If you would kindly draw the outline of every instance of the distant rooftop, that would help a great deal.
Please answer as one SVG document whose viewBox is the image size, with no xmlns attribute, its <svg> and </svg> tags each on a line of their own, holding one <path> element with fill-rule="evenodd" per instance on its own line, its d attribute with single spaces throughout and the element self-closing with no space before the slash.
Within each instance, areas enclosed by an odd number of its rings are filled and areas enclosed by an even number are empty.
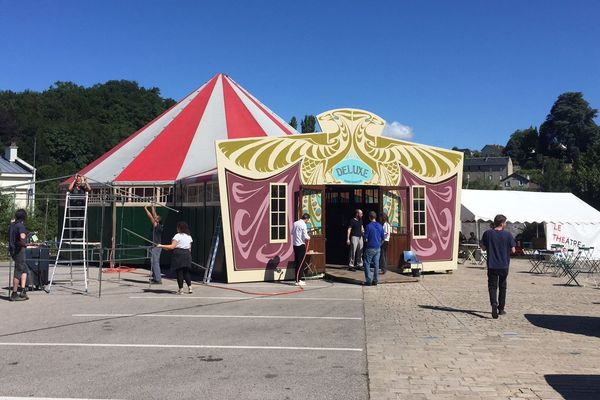
<svg viewBox="0 0 600 400">
<path fill-rule="evenodd" d="M 7 160 L 4 157 L 0 157 L 0 173 L 15 174 L 31 174 L 31 171 L 29 171 L 25 169 L 15 162 L 11 162 Z"/>
<path fill-rule="evenodd" d="M 464 166 L 503 166 L 507 164 L 510 158 L 508 157 L 480 157 L 476 158 L 464 158 Z"/>
</svg>

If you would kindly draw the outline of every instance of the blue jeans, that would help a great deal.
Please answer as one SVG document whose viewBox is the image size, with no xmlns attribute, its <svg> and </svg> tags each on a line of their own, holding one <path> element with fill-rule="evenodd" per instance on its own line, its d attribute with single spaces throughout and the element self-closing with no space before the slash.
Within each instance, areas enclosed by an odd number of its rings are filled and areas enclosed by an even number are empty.
<svg viewBox="0 0 600 400">
<path fill-rule="evenodd" d="M 378 281 L 379 270 L 380 248 L 371 248 L 367 247 L 365 250 L 365 260 L 364 267 L 365 281 L 367 284 L 371 284 L 370 267 L 371 263 L 375 264 L 374 265 L 374 272 L 373 281 L 376 282 Z"/>
<path fill-rule="evenodd" d="M 161 274 L 160 261 L 160 257 L 162 249 L 163 248 L 153 247 L 150 249 L 151 253 L 151 267 L 153 278 L 155 281 L 160 282 L 162 281 Z"/>
</svg>

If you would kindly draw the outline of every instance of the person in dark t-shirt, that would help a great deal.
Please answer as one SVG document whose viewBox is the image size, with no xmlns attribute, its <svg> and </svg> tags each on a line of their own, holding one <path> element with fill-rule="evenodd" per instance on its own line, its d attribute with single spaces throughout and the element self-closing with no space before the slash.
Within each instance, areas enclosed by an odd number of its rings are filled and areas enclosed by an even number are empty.
<svg viewBox="0 0 600 400">
<path fill-rule="evenodd" d="M 24 223 L 28 213 L 23 209 L 18 209 L 15 214 L 15 220 L 9 227 L 9 252 L 15 264 L 14 268 L 13 285 L 10 301 L 17 301 L 28 300 L 29 298 L 26 292 L 26 285 L 28 269 L 25 254 L 27 232 Z M 19 295 L 18 290 L 20 284 L 21 288 L 21 292 Z"/>
<path fill-rule="evenodd" d="M 516 244 L 512 234 L 504 229 L 506 225 L 506 217 L 500 214 L 495 217 L 493 224 L 493 228 L 488 230 L 483 234 L 481 242 L 481 248 L 485 251 L 487 251 L 488 283 L 489 296 L 492 309 L 492 318 L 497 319 L 499 314 L 503 316 L 505 306 L 507 283 L 507 279 L 510 261 L 510 255 L 514 253 Z"/>
<path fill-rule="evenodd" d="M 356 209 L 354 218 L 351 219 L 347 232 L 347 243 L 350 247 L 349 264 L 349 270 L 354 271 L 358 268 L 362 268 L 363 264 L 362 249 L 363 251 L 363 238 L 364 230 L 362 220 L 363 213 L 361 209 Z"/>
</svg>

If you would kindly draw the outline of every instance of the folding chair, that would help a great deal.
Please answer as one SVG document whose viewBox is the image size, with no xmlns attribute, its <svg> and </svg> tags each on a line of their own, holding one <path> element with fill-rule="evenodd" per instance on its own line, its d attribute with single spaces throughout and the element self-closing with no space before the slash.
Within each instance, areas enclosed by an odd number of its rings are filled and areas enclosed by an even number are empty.
<svg viewBox="0 0 600 400">
<path fill-rule="evenodd" d="M 559 266 L 563 269 L 564 275 L 569 278 L 565 285 L 570 285 L 571 282 L 574 282 L 577 286 L 581 286 L 577 279 L 576 279 L 579 274 L 582 271 L 576 267 L 579 259 L 581 255 L 581 251 L 575 256 L 570 258 L 564 259 L 559 261 Z"/>
<path fill-rule="evenodd" d="M 403 251 L 403 254 L 404 262 L 410 264 L 412 270 L 413 268 L 420 269 L 421 273 L 423 270 L 423 262 L 419 261 L 414 251 Z M 412 267 L 415 266 L 417 267 Z M 422 272 L 421 275 L 422 277 Z"/>
</svg>

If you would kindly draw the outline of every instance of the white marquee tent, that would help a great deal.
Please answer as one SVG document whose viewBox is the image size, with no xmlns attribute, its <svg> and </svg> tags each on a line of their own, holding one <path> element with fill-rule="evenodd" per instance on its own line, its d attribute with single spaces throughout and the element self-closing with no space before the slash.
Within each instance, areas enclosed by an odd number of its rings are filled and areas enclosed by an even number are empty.
<svg viewBox="0 0 600 400">
<path fill-rule="evenodd" d="M 553 244 L 561 244 L 570 248 L 584 246 L 594 246 L 600 253 L 600 212 L 571 193 L 535 192 L 494 190 L 462 190 L 461 209 L 461 223 L 477 223 L 478 236 L 480 231 L 478 222 L 492 221 L 497 214 L 504 214 L 510 223 L 544 223 L 546 232 L 546 244 L 548 248 Z M 488 223 L 480 225 L 483 230 Z"/>
</svg>

